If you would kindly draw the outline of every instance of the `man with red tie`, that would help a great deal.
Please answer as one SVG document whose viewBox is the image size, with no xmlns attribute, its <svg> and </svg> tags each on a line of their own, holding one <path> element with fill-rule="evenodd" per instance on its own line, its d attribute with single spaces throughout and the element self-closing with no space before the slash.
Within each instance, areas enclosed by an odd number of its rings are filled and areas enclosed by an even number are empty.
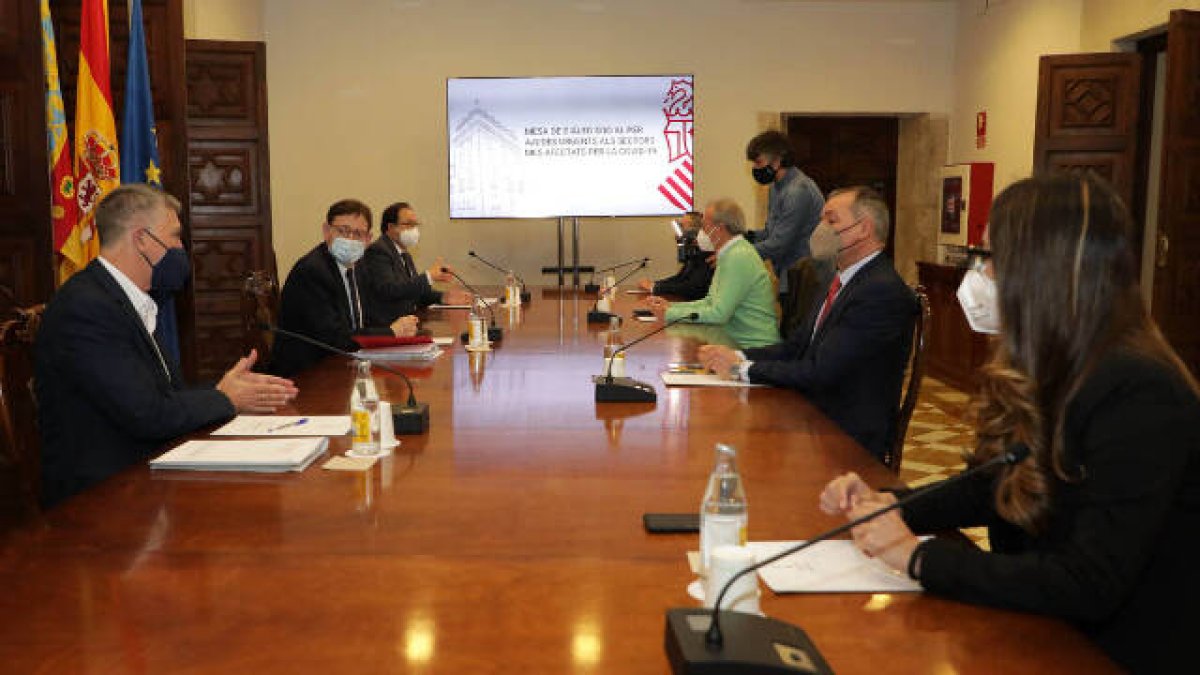
<svg viewBox="0 0 1200 675">
<path fill-rule="evenodd" d="M 705 366 L 724 377 L 796 389 L 804 394 L 846 432 L 877 457 L 883 458 L 894 442 L 903 375 L 910 352 L 913 327 L 920 307 L 914 294 L 895 271 L 890 259 L 882 253 L 890 226 L 888 210 L 880 195 L 870 188 L 860 186 L 833 191 L 823 208 L 821 219 L 810 240 L 813 258 L 835 259 L 837 270 L 823 299 L 784 343 L 739 352 L 724 346 L 707 345 L 700 348 L 700 359 Z"/>
</svg>

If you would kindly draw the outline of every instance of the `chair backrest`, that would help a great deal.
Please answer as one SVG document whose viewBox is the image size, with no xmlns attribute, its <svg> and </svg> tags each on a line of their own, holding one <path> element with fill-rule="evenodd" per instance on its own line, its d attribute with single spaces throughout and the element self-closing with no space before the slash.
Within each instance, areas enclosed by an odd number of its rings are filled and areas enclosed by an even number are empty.
<svg viewBox="0 0 1200 675">
<path fill-rule="evenodd" d="M 908 370 L 908 377 L 897 420 L 896 438 L 892 449 L 883 462 L 892 470 L 898 472 L 900 468 L 907 431 L 918 400 L 924 369 L 925 329 L 930 319 L 930 305 L 928 297 L 922 286 L 917 286 L 914 290 L 920 309 L 914 322 L 911 352 Z"/>
<path fill-rule="evenodd" d="M 33 390 L 33 347 L 45 305 L 38 305 L 30 308 L 12 308 L 5 312 L 0 324 L 0 530 L 21 523 L 37 514 L 40 490 L 40 445 L 36 420 L 36 403 Z"/>
<path fill-rule="evenodd" d="M 244 280 L 242 291 L 242 317 L 245 353 L 253 349 L 258 351 L 257 369 L 262 369 L 269 363 L 274 340 L 274 334 L 262 328 L 264 324 L 272 326 L 277 324 L 279 305 L 279 288 L 272 274 L 265 270 L 254 270 Z"/>
<path fill-rule="evenodd" d="M 791 335 L 804 321 L 815 305 L 821 303 L 824 299 L 822 295 L 835 271 L 835 265 L 830 261 L 820 261 L 807 257 L 799 260 L 786 271 L 788 282 L 788 289 L 782 300 L 782 313 L 780 331 L 785 338 Z"/>
</svg>

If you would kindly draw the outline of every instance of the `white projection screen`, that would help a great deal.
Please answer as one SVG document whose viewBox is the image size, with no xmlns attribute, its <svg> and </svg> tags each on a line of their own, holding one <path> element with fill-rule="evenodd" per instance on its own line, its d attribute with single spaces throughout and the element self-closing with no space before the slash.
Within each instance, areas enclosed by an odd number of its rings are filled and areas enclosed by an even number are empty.
<svg viewBox="0 0 1200 675">
<path fill-rule="evenodd" d="M 692 75 L 511 78 L 452 78 L 447 80 L 447 122 L 449 153 L 449 210 L 451 218 L 531 218 L 569 216 L 648 216 L 675 215 L 692 208 L 694 119 Z"/>
</svg>

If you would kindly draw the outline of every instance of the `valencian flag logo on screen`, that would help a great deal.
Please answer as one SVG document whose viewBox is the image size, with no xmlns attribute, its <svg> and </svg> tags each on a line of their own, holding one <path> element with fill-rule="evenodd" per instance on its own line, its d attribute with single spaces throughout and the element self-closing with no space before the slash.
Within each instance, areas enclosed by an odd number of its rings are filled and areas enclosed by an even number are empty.
<svg viewBox="0 0 1200 675">
<path fill-rule="evenodd" d="M 694 131 L 692 80 L 680 78 L 672 80 L 664 98 L 662 111 L 666 121 L 663 133 L 668 149 L 668 160 L 671 164 L 671 171 L 657 188 L 661 194 L 673 205 L 684 211 L 691 210 L 693 202 L 693 166 L 692 143 Z"/>
</svg>

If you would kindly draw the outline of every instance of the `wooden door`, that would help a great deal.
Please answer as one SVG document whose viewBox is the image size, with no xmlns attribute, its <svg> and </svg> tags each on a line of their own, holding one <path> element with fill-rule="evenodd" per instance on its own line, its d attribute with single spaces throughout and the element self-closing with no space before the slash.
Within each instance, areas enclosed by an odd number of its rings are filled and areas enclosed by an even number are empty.
<svg viewBox="0 0 1200 675">
<path fill-rule="evenodd" d="M 275 276 L 275 258 L 271 237 L 265 53 L 264 43 L 189 40 L 186 47 L 188 156 L 192 247 L 195 293 L 194 335 L 199 377 L 217 378 L 240 356 L 245 340 L 241 318 L 241 290 L 244 279 L 252 270 L 267 269 Z"/>
<path fill-rule="evenodd" d="M 1134 53 L 1098 53 L 1041 56 L 1034 147 L 1034 172 L 1091 170 L 1109 181 L 1132 209 L 1136 169 L 1139 151 L 1138 130 L 1141 87 L 1141 55 Z"/>
<path fill-rule="evenodd" d="M 856 185 L 866 185 L 878 190 L 886 202 L 894 223 L 895 214 L 899 119 L 892 117 L 809 116 L 788 114 L 784 118 L 786 133 L 796 149 L 798 166 L 815 181 L 825 195 L 838 188 Z M 889 233 L 886 252 L 892 256 L 894 237 L 894 226 Z"/>
<path fill-rule="evenodd" d="M 1152 305 L 1154 317 L 1170 342 L 1196 375 L 1200 375 L 1200 12 L 1178 10 L 1171 13 L 1168 25 L 1162 166 Z"/>
</svg>

